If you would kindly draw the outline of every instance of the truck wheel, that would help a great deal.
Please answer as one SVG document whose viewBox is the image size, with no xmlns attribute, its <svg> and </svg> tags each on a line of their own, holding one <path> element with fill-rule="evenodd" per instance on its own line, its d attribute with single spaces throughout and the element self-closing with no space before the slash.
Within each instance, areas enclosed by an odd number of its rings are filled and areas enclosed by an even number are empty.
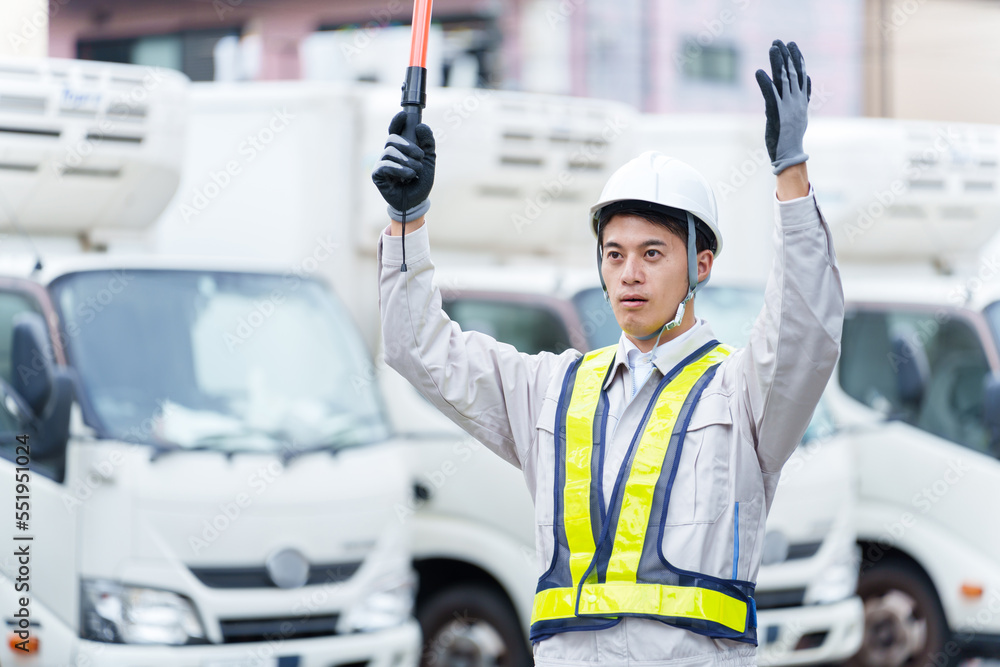
<svg viewBox="0 0 1000 667">
<path fill-rule="evenodd" d="M 865 628 L 863 641 L 858 653 L 847 663 L 851 667 L 943 667 L 956 661 L 944 651 L 950 635 L 942 607 L 933 586 L 924 573 L 912 564 L 896 560 L 891 562 L 879 562 L 862 569 L 857 591 L 864 603 Z"/>
<path fill-rule="evenodd" d="M 530 667 L 533 662 L 515 612 L 510 602 L 495 590 L 483 586 L 470 585 L 449 588 L 435 594 L 417 609 L 417 617 L 422 629 L 424 641 L 420 665 L 424 667 Z"/>
</svg>

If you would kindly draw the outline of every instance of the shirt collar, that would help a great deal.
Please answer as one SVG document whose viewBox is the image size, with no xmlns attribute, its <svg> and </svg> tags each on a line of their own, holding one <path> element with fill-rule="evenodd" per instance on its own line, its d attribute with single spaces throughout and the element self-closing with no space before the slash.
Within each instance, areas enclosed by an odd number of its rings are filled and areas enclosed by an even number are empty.
<svg viewBox="0 0 1000 667">
<path fill-rule="evenodd" d="M 653 364 L 662 375 L 666 375 L 671 369 L 688 356 L 715 338 L 714 334 L 706 320 L 698 319 L 693 327 L 676 338 L 659 344 L 653 351 Z M 603 387 L 606 391 L 618 372 L 620 366 L 631 368 L 628 362 L 629 350 L 639 350 L 622 332 L 619 340 L 618 347 L 611 371 L 608 375 Z"/>
</svg>

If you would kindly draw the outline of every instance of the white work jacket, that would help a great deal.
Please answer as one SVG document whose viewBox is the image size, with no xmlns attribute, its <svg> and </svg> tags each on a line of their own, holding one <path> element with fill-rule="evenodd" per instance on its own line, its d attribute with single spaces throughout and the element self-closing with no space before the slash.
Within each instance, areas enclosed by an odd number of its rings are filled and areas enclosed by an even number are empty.
<svg viewBox="0 0 1000 667">
<path fill-rule="evenodd" d="M 775 260 L 765 290 L 765 303 L 747 344 L 723 362 L 693 411 L 668 510 L 662 548 L 664 556 L 676 567 L 719 577 L 755 581 L 761 559 L 766 518 L 783 465 L 800 440 L 838 359 L 843 313 L 843 294 L 830 233 L 811 191 L 805 198 L 776 203 Z M 379 245 L 380 306 L 386 362 L 414 385 L 435 406 L 484 445 L 521 470 L 534 502 L 539 575 L 552 559 L 555 411 L 565 373 L 582 352 L 524 354 L 479 332 L 463 332 L 442 309 L 441 293 L 434 285 L 428 238 L 429 223 L 406 237 L 407 273 L 400 273 L 402 239 L 383 233 Z M 603 665 L 755 665 L 756 648 L 744 643 L 706 637 L 650 619 L 627 617 L 609 629 L 560 633 L 533 645 L 535 664 L 565 667 Z M 642 415 L 662 374 L 714 337 L 709 324 L 702 322 L 680 341 L 657 347 L 652 373 L 630 401 L 613 399 L 631 388 L 625 348 L 621 341 L 609 382 L 610 407 L 606 478 L 615 475 Z"/>
</svg>

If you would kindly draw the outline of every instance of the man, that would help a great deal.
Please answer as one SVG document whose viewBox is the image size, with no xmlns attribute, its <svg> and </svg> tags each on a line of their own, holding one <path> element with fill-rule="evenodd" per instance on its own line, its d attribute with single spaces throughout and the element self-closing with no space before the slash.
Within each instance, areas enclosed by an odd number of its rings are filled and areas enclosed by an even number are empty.
<svg viewBox="0 0 1000 667">
<path fill-rule="evenodd" d="M 642 664 L 647 665 L 754 664 L 756 640 L 754 582 L 760 563 L 766 518 L 781 469 L 801 437 L 838 357 L 844 301 L 830 235 L 809 185 L 802 145 L 810 85 L 799 48 L 776 41 L 769 52 L 773 79 L 757 71 L 768 118 L 764 137 L 777 175 L 775 257 L 763 308 L 746 348 L 732 351 L 718 345 L 707 323 L 696 318 L 693 298 L 723 248 L 713 193 L 705 179 L 687 165 L 655 153 L 645 153 L 613 174 L 592 213 L 602 283 L 623 333 L 618 345 L 593 352 L 527 355 L 478 332 L 464 332 L 442 312 L 440 292 L 433 287 L 425 219 L 435 159 L 433 138 L 428 127 L 418 126 L 415 145 L 399 136 L 403 117 L 394 118 L 385 151 L 372 176 L 389 204 L 392 221 L 379 246 L 381 308 L 387 360 L 437 407 L 485 445 L 522 470 L 535 504 L 537 548 L 543 559 L 530 625 L 536 665 Z M 405 273 L 402 238 L 405 220 Z"/>
</svg>

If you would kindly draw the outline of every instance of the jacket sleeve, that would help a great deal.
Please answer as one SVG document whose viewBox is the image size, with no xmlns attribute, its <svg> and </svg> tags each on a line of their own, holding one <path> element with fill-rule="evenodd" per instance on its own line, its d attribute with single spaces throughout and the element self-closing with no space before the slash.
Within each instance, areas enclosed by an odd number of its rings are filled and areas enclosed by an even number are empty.
<svg viewBox="0 0 1000 667">
<path fill-rule="evenodd" d="M 571 349 L 559 355 L 545 352 L 535 355 L 519 353 L 514 347 L 479 332 L 465 332 L 443 312 L 441 291 L 433 282 L 434 268 L 430 258 L 428 234 L 426 225 L 406 236 L 407 272 L 401 273 L 401 238 L 382 233 L 378 246 L 379 300 L 386 363 L 404 377 L 439 410 L 475 438 L 516 467 L 523 468 L 535 440 L 535 428 L 546 392 L 553 379 L 561 374 L 580 353 Z"/>
<path fill-rule="evenodd" d="M 763 474 L 777 475 L 801 439 L 831 375 L 839 355 L 844 309 L 843 291 L 829 227 L 823 218 L 811 187 L 808 196 L 784 202 L 775 199 L 776 221 L 774 232 L 775 258 L 765 290 L 764 306 L 753 327 L 748 344 L 734 366 L 740 412 L 748 423 L 749 433 Z"/>
</svg>

